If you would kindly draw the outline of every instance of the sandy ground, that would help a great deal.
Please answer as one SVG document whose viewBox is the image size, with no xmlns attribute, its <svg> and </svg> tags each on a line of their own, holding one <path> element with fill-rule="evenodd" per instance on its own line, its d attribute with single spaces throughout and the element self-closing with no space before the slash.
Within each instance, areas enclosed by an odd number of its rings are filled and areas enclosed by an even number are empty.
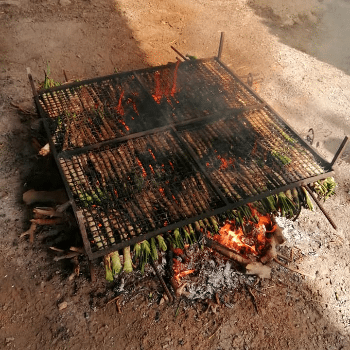
<svg viewBox="0 0 350 350">
<path fill-rule="evenodd" d="M 350 154 L 349 146 L 336 166 L 338 188 L 337 195 L 324 204 L 340 228 L 335 232 L 318 210 L 314 213 L 303 212 L 296 224 L 285 223 L 289 238 L 284 253 L 296 252 L 291 266 L 309 274 L 314 278 L 301 276 L 274 265 L 273 279 L 259 282 L 255 296 L 257 312 L 250 294 L 243 288 L 229 296 L 233 308 L 219 307 L 216 313 L 204 311 L 206 302 L 188 308 L 184 302 L 170 306 L 157 304 L 161 291 L 156 279 L 146 279 L 137 286 L 133 301 L 122 306 L 122 314 L 118 313 L 114 304 L 105 305 L 115 294 L 116 285 L 104 282 L 102 268 L 98 267 L 99 277 L 97 284 L 90 283 L 86 264 L 82 261 L 81 275 L 71 282 L 67 279 L 73 268 L 68 262 L 54 262 L 47 245 L 38 238 L 32 246 L 19 236 L 28 226 L 28 211 L 20 199 L 23 191 L 34 186 L 38 189 L 60 184 L 54 174 L 44 176 L 50 165 L 37 158 L 31 139 L 39 134 L 37 117 L 20 114 L 10 102 L 34 112 L 32 95 L 25 71 L 30 66 L 36 82 L 43 80 L 43 70 L 49 66 L 54 80 L 64 81 L 63 68 L 70 79 L 86 78 L 175 61 L 175 54 L 169 47 L 174 44 L 181 52 L 201 57 L 216 55 L 220 31 L 227 32 L 223 60 L 240 75 L 251 73 L 261 81 L 253 86 L 304 138 L 312 127 L 316 133 L 314 145 L 323 156 L 330 160 L 345 135 L 350 135 L 350 57 L 348 41 L 350 27 L 347 22 L 350 6 L 349 1 L 295 1 L 287 6 L 276 0 L 170 1 L 151 0 L 147 2 L 98 0 L 60 0 L 55 3 L 43 0 L 0 0 L 0 263 L 0 347 L 23 349 L 333 349 L 349 349 L 350 307 L 350 266 L 348 228 L 350 224 Z M 58 304 L 65 301 L 69 304 L 65 310 L 59 311 Z"/>
</svg>

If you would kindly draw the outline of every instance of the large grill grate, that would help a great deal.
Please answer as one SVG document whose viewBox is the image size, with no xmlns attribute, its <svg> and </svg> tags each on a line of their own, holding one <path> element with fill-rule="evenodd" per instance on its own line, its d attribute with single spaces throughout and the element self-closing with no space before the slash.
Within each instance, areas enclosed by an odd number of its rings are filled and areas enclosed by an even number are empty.
<svg viewBox="0 0 350 350">
<path fill-rule="evenodd" d="M 44 119 L 51 145 L 78 220 L 87 253 L 91 259 L 209 216 L 217 214 L 281 191 L 327 177 L 333 168 L 302 140 L 271 108 L 246 86 L 216 58 L 174 64 L 88 80 L 40 91 L 36 98 L 39 111 Z"/>
</svg>

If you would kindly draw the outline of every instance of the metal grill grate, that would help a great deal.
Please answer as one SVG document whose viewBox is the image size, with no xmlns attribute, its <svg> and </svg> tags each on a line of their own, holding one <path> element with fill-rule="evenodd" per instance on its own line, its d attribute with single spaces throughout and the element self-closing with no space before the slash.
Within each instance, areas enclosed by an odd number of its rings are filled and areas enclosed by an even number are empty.
<svg viewBox="0 0 350 350">
<path fill-rule="evenodd" d="M 192 126 L 188 126 L 179 130 L 183 138 L 199 160 L 202 167 L 225 196 L 229 202 L 237 202 L 296 182 L 325 173 L 326 162 L 316 162 L 312 154 L 302 146 L 291 130 L 281 123 L 277 123 L 272 114 L 266 109 L 248 112 L 238 116 L 232 116 L 208 123 Z"/>
<path fill-rule="evenodd" d="M 50 139 L 50 144 L 64 181 L 79 223 L 86 251 L 91 259 L 176 228 L 288 189 L 327 177 L 332 171 L 332 166 L 324 160 L 299 137 L 282 119 L 217 59 L 212 58 L 167 65 L 64 85 L 39 92 L 36 101 Z"/>
<path fill-rule="evenodd" d="M 183 150 L 174 136 L 170 131 L 134 139 L 93 151 L 83 152 L 67 158 L 59 158 L 62 169 L 74 198 L 78 210 L 82 211 L 89 239 L 92 243 L 92 251 L 108 247 L 144 233 L 153 231 L 223 206 L 222 202 L 210 184 L 196 168 L 192 166 L 194 162 L 190 155 Z"/>
<path fill-rule="evenodd" d="M 209 60 L 170 65 L 112 76 L 91 81 L 79 82 L 49 90 L 39 95 L 40 104 L 49 118 L 50 133 L 58 152 L 90 145 L 154 128 L 216 114 L 232 109 L 255 104 L 259 102 L 242 84 L 227 73 L 216 61 Z"/>
</svg>

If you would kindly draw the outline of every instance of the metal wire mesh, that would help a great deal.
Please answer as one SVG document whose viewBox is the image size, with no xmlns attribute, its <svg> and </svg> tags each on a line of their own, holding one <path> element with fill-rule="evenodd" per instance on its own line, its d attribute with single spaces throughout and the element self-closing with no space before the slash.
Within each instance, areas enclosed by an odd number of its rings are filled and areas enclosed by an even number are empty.
<svg viewBox="0 0 350 350">
<path fill-rule="evenodd" d="M 49 136 L 56 151 L 55 156 L 61 170 L 79 222 L 86 250 L 90 257 L 102 256 L 106 251 L 116 250 L 166 231 L 215 214 L 303 183 L 308 183 L 327 176 L 332 170 L 330 165 L 319 156 L 270 108 L 257 105 L 263 102 L 215 58 L 192 61 L 93 79 L 39 92 L 38 99 L 41 113 Z M 243 107 L 256 108 L 249 111 Z"/>
<path fill-rule="evenodd" d="M 292 184 L 300 180 L 327 173 L 327 162 L 317 162 L 312 154 L 303 146 L 286 125 L 275 119 L 273 115 L 267 108 L 255 111 L 247 112 L 237 116 L 232 116 L 213 122 L 184 127 L 180 132 L 189 147 L 191 147 L 211 178 L 230 202 L 236 202 L 269 191 Z"/>
<path fill-rule="evenodd" d="M 134 139 L 95 151 L 84 152 L 67 158 L 60 158 L 60 163 L 78 209 L 82 211 L 89 238 L 94 249 L 101 249 L 143 233 L 149 232 L 179 221 L 184 220 L 217 208 L 223 205 L 219 198 L 203 175 L 191 165 L 194 161 L 181 147 L 170 131 Z"/>
<path fill-rule="evenodd" d="M 40 97 L 40 102 L 49 118 L 50 132 L 57 151 L 64 151 L 97 143 L 149 129 L 160 125 L 162 119 L 159 112 L 154 108 L 146 93 L 137 81 L 134 74 L 130 73 L 120 77 L 112 76 L 105 80 L 95 81 L 89 83 L 71 87 L 45 92 Z"/>
<path fill-rule="evenodd" d="M 162 126 L 215 114 L 233 108 L 237 108 L 258 103 L 257 99 L 238 81 L 233 78 L 215 61 L 210 60 L 199 61 L 165 66 L 150 70 L 142 70 L 137 73 L 130 73 L 96 80 L 68 87 L 63 86 L 52 91 L 46 91 L 39 95 L 39 101 L 48 118 L 51 136 L 58 152 L 82 147 Z"/>
</svg>

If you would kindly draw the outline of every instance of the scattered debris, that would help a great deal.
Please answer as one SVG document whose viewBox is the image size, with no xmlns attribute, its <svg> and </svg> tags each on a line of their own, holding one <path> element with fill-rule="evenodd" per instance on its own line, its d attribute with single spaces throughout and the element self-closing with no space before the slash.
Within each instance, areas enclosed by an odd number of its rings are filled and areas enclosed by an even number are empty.
<svg viewBox="0 0 350 350">
<path fill-rule="evenodd" d="M 59 305 L 58 303 L 58 307 L 59 311 L 63 310 L 67 308 L 68 304 L 65 300 L 63 303 L 62 301 Z"/>
<path fill-rule="evenodd" d="M 64 189 L 60 189 L 52 191 L 37 191 L 33 189 L 26 191 L 23 195 L 23 201 L 24 201 L 26 205 L 31 205 L 37 203 L 53 203 L 62 204 L 67 202 L 68 198 L 65 190 Z"/>
</svg>

